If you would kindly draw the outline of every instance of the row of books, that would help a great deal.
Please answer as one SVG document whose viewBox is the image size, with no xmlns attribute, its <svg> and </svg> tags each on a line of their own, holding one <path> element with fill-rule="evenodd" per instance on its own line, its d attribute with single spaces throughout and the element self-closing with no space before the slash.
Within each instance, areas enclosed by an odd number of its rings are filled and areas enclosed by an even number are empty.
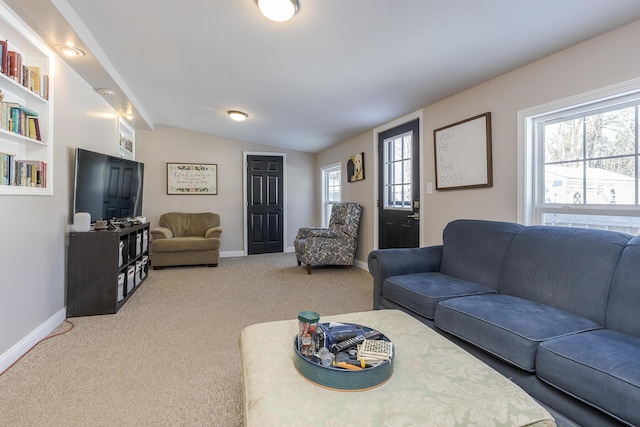
<svg viewBox="0 0 640 427">
<path fill-rule="evenodd" d="M 45 99 L 49 99 L 49 75 L 41 73 L 40 68 L 36 66 L 30 66 L 23 63 L 23 57 L 21 53 L 8 49 L 8 41 L 4 40 L 0 40 L 0 71 L 5 75 Z"/>
<path fill-rule="evenodd" d="M 8 131 L 40 141 L 42 140 L 40 130 L 38 114 L 37 112 L 17 103 L 5 102 L 0 102 L 1 106 L 0 113 L 0 128 Z"/>
<path fill-rule="evenodd" d="M 37 187 L 46 188 L 47 184 L 47 166 L 46 162 L 35 160 L 16 160 L 14 155 L 0 152 L 0 184 L 5 185 L 33 187 Z"/>
</svg>

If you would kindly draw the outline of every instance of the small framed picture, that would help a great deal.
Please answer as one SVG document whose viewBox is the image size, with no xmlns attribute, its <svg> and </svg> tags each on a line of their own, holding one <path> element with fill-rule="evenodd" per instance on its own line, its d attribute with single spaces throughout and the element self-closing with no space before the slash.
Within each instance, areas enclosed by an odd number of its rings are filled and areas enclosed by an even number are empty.
<svg viewBox="0 0 640 427">
<path fill-rule="evenodd" d="M 347 182 L 353 182 L 362 180 L 365 178 L 364 161 L 364 151 L 350 156 L 347 162 Z"/>
</svg>

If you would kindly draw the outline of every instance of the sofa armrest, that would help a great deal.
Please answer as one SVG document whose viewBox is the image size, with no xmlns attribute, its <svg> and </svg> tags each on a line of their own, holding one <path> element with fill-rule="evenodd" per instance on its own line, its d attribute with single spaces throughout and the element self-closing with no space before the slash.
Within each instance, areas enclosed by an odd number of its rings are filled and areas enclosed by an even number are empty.
<svg viewBox="0 0 640 427">
<path fill-rule="evenodd" d="M 368 257 L 368 268 L 374 279 L 373 304 L 373 309 L 378 309 L 384 281 L 389 277 L 397 275 L 440 271 L 443 245 L 437 245 L 427 247 L 415 248 L 381 249 L 372 251 Z"/>
<path fill-rule="evenodd" d="M 173 233 L 169 228 L 163 227 L 156 227 L 150 230 L 150 232 L 153 240 L 160 239 L 170 239 L 174 237 Z"/>
<path fill-rule="evenodd" d="M 205 233 L 205 238 L 220 238 L 222 231 L 223 231 L 221 227 L 217 226 L 209 228 L 208 228 Z"/>
</svg>

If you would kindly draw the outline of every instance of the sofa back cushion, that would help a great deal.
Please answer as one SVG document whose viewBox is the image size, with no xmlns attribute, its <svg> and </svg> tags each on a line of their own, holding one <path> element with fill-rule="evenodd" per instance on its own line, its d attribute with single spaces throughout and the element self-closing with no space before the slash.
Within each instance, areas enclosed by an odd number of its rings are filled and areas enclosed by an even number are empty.
<svg viewBox="0 0 640 427">
<path fill-rule="evenodd" d="M 624 333 L 640 337 L 640 237 L 634 237 L 626 246 L 621 256 L 616 269 L 612 283 L 607 306 L 606 322 L 605 326 L 609 329 L 613 329 Z"/>
<path fill-rule="evenodd" d="M 161 215 L 159 222 L 159 226 L 169 228 L 173 233 L 174 237 L 199 236 L 205 237 L 206 229 L 220 225 L 220 219 L 219 214 L 207 212 L 199 213 L 189 213 L 172 212 Z"/>
<path fill-rule="evenodd" d="M 503 272 L 498 289 L 499 293 L 510 295 L 553 306 L 584 317 L 604 326 L 607 301 L 612 278 L 619 258 L 631 236 L 627 234 L 601 230 L 548 226 L 529 226 L 514 238 L 505 260 Z"/>
<path fill-rule="evenodd" d="M 515 235 L 525 227 L 518 224 L 503 222 L 476 220 L 456 220 L 449 223 L 443 231 L 443 251 L 440 272 L 450 276 L 488 286 L 494 289 L 498 288 L 499 279 L 504 258 Z"/>
</svg>

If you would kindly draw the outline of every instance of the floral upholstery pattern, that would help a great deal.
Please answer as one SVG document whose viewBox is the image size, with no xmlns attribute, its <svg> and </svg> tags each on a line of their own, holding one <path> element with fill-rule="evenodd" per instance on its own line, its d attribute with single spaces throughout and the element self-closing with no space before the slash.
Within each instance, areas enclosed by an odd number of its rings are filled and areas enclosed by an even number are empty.
<svg viewBox="0 0 640 427">
<path fill-rule="evenodd" d="M 335 265 L 353 265 L 357 244 L 357 235 L 362 209 L 359 204 L 350 202 L 341 202 L 333 206 L 328 228 L 308 227 L 300 228 L 294 241 L 295 248 L 298 265 L 305 264 L 310 275 L 312 264 Z"/>
</svg>

